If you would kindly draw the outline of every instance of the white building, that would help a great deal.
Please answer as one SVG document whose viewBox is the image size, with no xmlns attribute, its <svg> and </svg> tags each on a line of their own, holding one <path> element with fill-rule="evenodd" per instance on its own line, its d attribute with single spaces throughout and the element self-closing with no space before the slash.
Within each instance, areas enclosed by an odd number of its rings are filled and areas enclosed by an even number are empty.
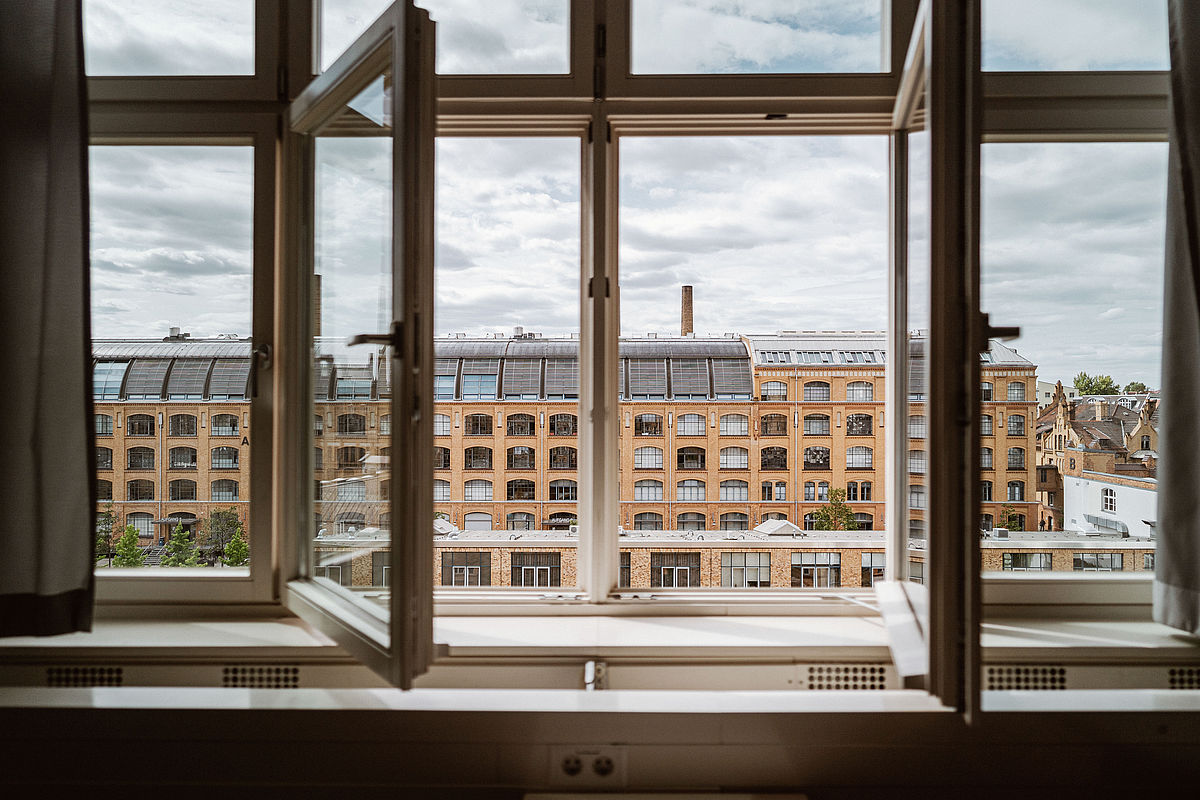
<svg viewBox="0 0 1200 800">
<path fill-rule="evenodd" d="M 1089 471 L 1084 471 L 1080 476 L 1064 475 L 1064 529 L 1069 532 L 1094 533 L 1119 533 L 1140 538 L 1154 537 L 1157 514 L 1156 480 L 1152 478 L 1134 478 Z"/>
</svg>

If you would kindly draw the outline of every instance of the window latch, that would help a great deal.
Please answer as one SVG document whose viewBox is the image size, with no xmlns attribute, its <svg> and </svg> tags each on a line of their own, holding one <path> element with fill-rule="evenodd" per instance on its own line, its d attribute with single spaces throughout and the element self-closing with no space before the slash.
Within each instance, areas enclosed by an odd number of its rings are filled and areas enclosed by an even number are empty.
<svg viewBox="0 0 1200 800">
<path fill-rule="evenodd" d="M 258 378 L 259 370 L 269 370 L 272 365 L 272 351 L 270 345 L 265 343 L 255 347 L 251 354 L 250 374 L 249 378 L 250 386 L 250 397 L 253 399 L 258 397 Z"/>
<path fill-rule="evenodd" d="M 989 349 L 989 342 L 992 338 L 1006 341 L 1018 338 L 1021 334 L 1020 326 L 992 326 L 990 322 L 990 314 L 981 312 L 980 318 L 981 341 L 979 351 L 985 354 Z"/>
<path fill-rule="evenodd" d="M 393 358 L 401 358 L 403 340 L 402 333 L 402 323 L 397 321 L 392 324 L 391 329 L 388 333 L 374 334 L 358 334 L 347 340 L 347 346 L 352 346 L 364 344 L 372 344 L 382 346 L 391 346 L 393 350 Z"/>
</svg>

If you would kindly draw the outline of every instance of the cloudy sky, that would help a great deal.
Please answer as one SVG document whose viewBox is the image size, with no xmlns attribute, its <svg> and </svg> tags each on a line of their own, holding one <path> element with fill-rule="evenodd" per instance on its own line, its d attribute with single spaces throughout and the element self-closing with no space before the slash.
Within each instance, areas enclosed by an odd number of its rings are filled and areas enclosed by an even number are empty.
<svg viewBox="0 0 1200 800">
<path fill-rule="evenodd" d="M 759 332 L 781 329 L 877 329 L 886 323 L 887 158 L 883 137 L 626 138 L 621 142 L 620 231 L 623 333 L 677 332 L 679 285 L 695 286 L 698 333 Z M 1158 385 L 1165 146 L 1157 144 L 1055 144 L 984 146 L 984 303 L 996 322 L 1024 327 L 1016 348 L 1040 365 L 1041 376 L 1069 378 L 1081 369 Z M 161 336 L 174 324 L 199 336 L 250 332 L 251 161 L 246 147 L 135 147 L 92 148 L 94 329 L 97 336 Z M 576 140 L 439 140 L 437 148 L 437 331 L 510 332 L 514 325 L 551 335 L 578 330 L 580 151 Z M 635 72 L 873 71 L 879 68 L 879 2 L 819 0 L 636 0 L 633 7 Z M 386 326 L 387 152 L 379 138 L 322 141 L 318 177 L 322 213 L 317 230 L 329 337 Z M 1166 3 L 1119 0 L 1006 0 L 985 3 L 985 66 L 996 69 L 1164 68 Z M 85 0 L 87 61 L 91 74 L 244 74 L 252 69 L 253 4 L 248 0 L 197 3 Z M 421 0 L 439 22 L 439 71 L 561 73 L 567 69 L 567 0 Z M 321 59 L 326 64 L 387 5 L 379 0 L 327 3 Z"/>
</svg>

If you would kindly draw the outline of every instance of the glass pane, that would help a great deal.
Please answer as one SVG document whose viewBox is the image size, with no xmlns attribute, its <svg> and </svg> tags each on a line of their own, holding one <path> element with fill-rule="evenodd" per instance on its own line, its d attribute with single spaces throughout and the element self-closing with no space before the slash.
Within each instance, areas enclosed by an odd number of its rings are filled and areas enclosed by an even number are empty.
<svg viewBox="0 0 1200 800">
<path fill-rule="evenodd" d="M 650 587 L 659 548 L 672 542 L 691 541 L 701 551 L 693 585 L 720 586 L 720 554 L 733 546 L 775 551 L 773 587 L 789 586 L 789 554 L 823 538 L 839 537 L 862 541 L 844 555 L 848 569 L 825 587 L 858 586 L 860 549 L 882 547 L 884 511 L 884 396 L 887 250 L 887 140 L 883 137 L 744 137 L 626 138 L 620 144 L 621 374 L 619 428 L 622 549 L 631 552 L 631 587 Z M 643 480 L 663 485 L 661 495 L 637 491 Z M 805 529 L 837 531 L 804 539 L 794 535 Z"/>
<path fill-rule="evenodd" d="M 792 2 L 732 3 L 721 0 L 632 0 L 631 66 L 633 74 L 729 74 L 877 72 L 884 70 L 880 0 L 796 0 Z"/>
<path fill-rule="evenodd" d="M 575 586 L 580 453 L 579 392 L 580 146 L 576 138 L 447 138 L 437 141 L 435 288 L 435 514 L 440 517 L 435 534 L 435 585 L 447 585 L 447 565 L 467 551 L 486 554 L 497 566 L 473 585 Z M 513 558 L 511 569 L 499 567 L 505 558 Z"/>
<path fill-rule="evenodd" d="M 437 24 L 436 71 L 441 74 L 567 74 L 570 69 L 569 34 L 569 0 L 420 0 L 415 4 L 426 9 Z M 342 51 L 391 4 L 390 0 L 324 0 L 321 4 L 321 70 L 327 69 Z"/>
<path fill-rule="evenodd" d="M 982 26 L 983 39 L 982 64 L 984 70 L 1002 71 L 1107 70 L 1165 70 L 1169 68 L 1166 0 L 984 0 Z"/>
<path fill-rule="evenodd" d="M 87 75 L 101 76 L 253 75 L 255 67 L 255 0 L 207 0 L 201 3 L 178 0 L 83 0 L 85 60 Z"/>
<path fill-rule="evenodd" d="M 983 441 L 994 449 L 994 466 L 980 477 L 992 481 L 991 502 L 984 502 L 985 528 L 994 529 L 983 543 L 983 570 L 1009 570 L 1005 558 L 1018 547 L 1049 553 L 1051 570 L 1093 569 L 1093 563 L 1116 570 L 1116 555 L 1125 570 L 1140 570 L 1154 550 L 1162 316 L 1167 144 L 1166 143 L 1073 143 L 985 144 L 982 167 L 982 275 L 984 308 L 996 324 L 1021 326 L 1020 339 L 993 344 L 984 379 L 993 381 L 992 399 L 982 411 L 992 417 L 994 434 Z"/>
<path fill-rule="evenodd" d="M 253 153 L 250 147 L 170 146 L 94 146 L 90 148 L 92 307 L 97 466 L 100 494 L 97 540 L 97 567 L 246 566 L 250 516 L 249 473 L 250 402 L 247 395 L 251 346 L 253 186 Z"/>
<path fill-rule="evenodd" d="M 913 561 L 924 565 L 927 559 L 927 511 L 929 498 L 925 487 L 930 457 L 927 441 L 930 416 L 928 394 L 929 366 L 926 347 L 930 320 L 930 172 L 930 138 L 927 129 L 907 133 L 909 158 L 908 181 L 907 325 L 908 371 L 908 419 L 905 429 L 908 451 L 905 458 L 895 463 L 904 465 L 907 474 L 906 510 L 903 519 L 908 528 L 910 579 L 923 578 L 927 571 L 923 569 L 915 573 L 910 569 Z"/>
<path fill-rule="evenodd" d="M 347 346 L 347 341 L 356 334 L 386 332 L 392 322 L 392 163 L 391 74 L 385 74 L 366 86 L 315 139 L 313 366 L 314 488 L 313 577 L 331 586 L 341 586 L 380 617 L 386 616 L 390 568 L 391 349 L 376 345 Z"/>
</svg>

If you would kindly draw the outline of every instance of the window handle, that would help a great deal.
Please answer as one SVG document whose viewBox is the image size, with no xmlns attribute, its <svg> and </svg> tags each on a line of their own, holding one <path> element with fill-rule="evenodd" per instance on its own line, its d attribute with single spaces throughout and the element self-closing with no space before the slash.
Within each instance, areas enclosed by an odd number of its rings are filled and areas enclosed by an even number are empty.
<svg viewBox="0 0 1200 800">
<path fill-rule="evenodd" d="M 258 374 L 260 369 L 269 370 L 272 365 L 272 351 L 270 345 L 265 343 L 255 347 L 251 354 L 250 383 L 250 395 L 251 399 L 257 398 L 258 394 Z"/>
<path fill-rule="evenodd" d="M 391 329 L 388 333 L 372 334 L 358 334 L 347 340 L 347 346 L 352 346 L 364 344 L 372 344 L 393 347 L 393 358 L 400 358 L 403 342 L 401 322 L 397 321 L 392 324 Z"/>
<path fill-rule="evenodd" d="M 1020 326 L 992 326 L 990 322 L 990 314 L 981 312 L 981 324 L 982 340 L 979 352 L 987 352 L 989 348 L 988 343 L 992 338 L 1006 341 L 1018 338 L 1021 334 Z"/>
</svg>

